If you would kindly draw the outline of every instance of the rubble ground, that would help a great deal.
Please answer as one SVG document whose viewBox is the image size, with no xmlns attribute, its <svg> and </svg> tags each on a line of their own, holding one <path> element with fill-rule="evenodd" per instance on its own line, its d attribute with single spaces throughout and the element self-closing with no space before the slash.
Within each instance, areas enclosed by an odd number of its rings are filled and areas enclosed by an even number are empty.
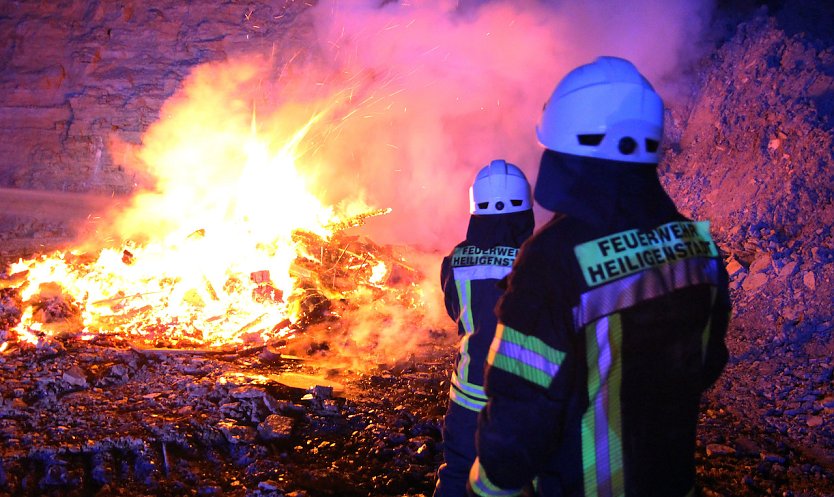
<svg viewBox="0 0 834 497">
<path fill-rule="evenodd" d="M 369 374 L 358 374 L 333 380 L 333 374 L 312 371 L 299 360 L 264 351 L 257 355 L 198 354 L 187 350 L 140 350 L 104 344 L 95 345 L 72 339 L 7 351 L 0 358 L 0 368 L 5 379 L 0 388 L 0 435 L 5 449 L 0 464 L 0 495 L 398 495 L 430 492 L 439 455 L 439 422 L 445 407 L 446 359 L 395 366 Z"/>
<path fill-rule="evenodd" d="M 187 350 L 140 350 L 112 342 L 90 343 L 74 339 L 59 339 L 40 346 L 9 349 L 0 358 L 4 380 L 0 387 L 0 437 L 5 448 L 0 464 L 0 495 L 109 496 L 127 495 L 336 496 L 430 496 L 436 470 L 442 461 L 440 427 L 447 400 L 448 376 L 455 349 L 448 345 L 436 346 L 430 358 L 382 367 L 366 373 L 317 370 L 304 361 L 263 350 L 256 354 L 205 354 Z M 829 455 L 790 443 L 778 428 L 747 423 L 740 414 L 708 397 L 704 401 L 698 438 L 697 467 L 699 485 L 706 496 L 834 496 L 834 477 Z"/>
</svg>

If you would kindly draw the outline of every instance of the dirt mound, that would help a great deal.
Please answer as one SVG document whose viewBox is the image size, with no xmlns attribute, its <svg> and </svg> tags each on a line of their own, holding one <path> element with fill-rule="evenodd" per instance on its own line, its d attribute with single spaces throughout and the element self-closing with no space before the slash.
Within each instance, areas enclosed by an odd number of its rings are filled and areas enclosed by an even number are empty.
<svg viewBox="0 0 834 497">
<path fill-rule="evenodd" d="M 796 309 L 795 302 L 831 301 L 831 274 L 826 264 L 834 259 L 831 229 L 834 218 L 834 175 L 830 169 L 834 158 L 832 129 L 834 112 L 834 49 L 819 47 L 816 42 L 799 35 L 788 37 L 773 18 L 760 16 L 740 26 L 735 37 L 714 53 L 702 70 L 702 84 L 690 107 L 678 110 L 688 116 L 672 135 L 676 138 L 666 156 L 664 181 L 671 194 L 689 215 L 712 220 L 714 231 L 727 254 L 743 267 L 735 269 L 736 282 L 743 287 L 738 304 L 750 304 L 750 296 L 778 296 L 787 302 L 775 315 L 785 320 L 825 318 L 828 309 Z"/>
<path fill-rule="evenodd" d="M 700 81 L 691 101 L 671 111 L 670 145 L 662 171 L 665 186 L 688 216 L 711 220 L 713 233 L 727 255 L 735 310 L 728 340 L 732 357 L 727 371 L 708 397 L 709 409 L 729 414 L 737 425 L 780 437 L 782 445 L 804 453 L 828 469 L 834 468 L 834 434 L 830 428 L 834 406 L 834 372 L 831 310 L 834 251 L 834 170 L 834 49 L 829 41 L 797 29 L 800 6 L 782 7 L 774 18 L 764 10 L 739 26 L 735 34 L 699 66 Z M 712 435 L 732 445 L 744 437 L 725 426 L 725 431 Z M 754 481 L 763 471 L 754 471 L 747 488 L 763 490 Z"/>
</svg>

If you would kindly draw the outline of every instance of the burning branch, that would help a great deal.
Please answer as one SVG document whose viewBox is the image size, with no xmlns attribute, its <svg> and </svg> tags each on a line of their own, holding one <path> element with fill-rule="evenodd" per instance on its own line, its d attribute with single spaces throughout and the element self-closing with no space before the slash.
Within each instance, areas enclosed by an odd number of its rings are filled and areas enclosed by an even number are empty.
<svg viewBox="0 0 834 497">
<path fill-rule="evenodd" d="M 298 333 L 319 322 L 337 319 L 351 306 L 346 304 L 366 293 L 378 300 L 388 293 L 410 292 L 410 286 L 385 286 L 392 271 L 412 273 L 415 280 L 419 275 L 395 256 L 389 248 L 381 247 L 366 239 L 344 234 L 343 230 L 362 223 L 368 218 L 388 213 L 388 209 L 380 209 L 332 223 L 333 234 L 327 237 L 302 229 L 293 231 L 292 240 L 296 256 L 287 271 L 294 279 L 294 288 L 288 294 L 276 287 L 270 270 L 263 269 L 250 272 L 248 279 L 230 274 L 222 285 L 215 284 L 205 269 L 188 285 L 182 276 L 150 279 L 143 292 L 130 289 L 135 281 L 109 274 L 101 275 L 100 263 L 104 253 L 97 258 L 86 256 L 56 257 L 46 277 L 33 278 L 42 268 L 36 265 L 2 280 L 5 286 L 0 293 L 0 326 L 8 330 L 14 329 L 34 343 L 34 333 L 53 335 L 69 331 L 122 336 L 144 352 L 164 350 L 159 345 L 202 353 L 211 349 L 228 351 L 229 345 L 243 350 Z M 127 271 L 144 266 L 146 255 L 142 249 L 132 248 L 111 252 L 117 256 L 116 269 Z M 96 283 L 110 287 L 106 298 L 95 298 L 88 292 L 79 292 L 78 287 L 89 288 Z M 216 327 L 230 330 L 223 341 L 210 339 Z M 187 239 L 200 242 L 207 241 L 205 229 Z"/>
</svg>

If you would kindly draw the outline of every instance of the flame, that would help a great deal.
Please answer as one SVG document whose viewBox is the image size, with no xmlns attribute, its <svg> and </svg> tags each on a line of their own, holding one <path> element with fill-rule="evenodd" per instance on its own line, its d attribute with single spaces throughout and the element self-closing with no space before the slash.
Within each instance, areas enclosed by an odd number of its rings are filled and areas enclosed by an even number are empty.
<svg viewBox="0 0 834 497">
<path fill-rule="evenodd" d="M 334 105 L 326 105 L 281 137 L 259 131 L 254 104 L 247 123 L 240 115 L 241 102 L 211 88 L 210 77 L 200 72 L 180 100 L 163 108 L 166 118 L 149 129 L 139 155 L 153 177 L 154 187 L 136 195 L 130 207 L 113 220 L 113 231 L 126 240 L 116 248 L 107 246 L 93 253 L 74 249 L 13 263 L 11 273 L 25 273 L 27 279 L 18 289 L 25 308 L 15 330 L 20 340 L 36 344 L 41 336 L 73 331 L 87 338 L 109 333 L 172 346 L 196 345 L 219 346 L 256 344 L 291 335 L 303 309 L 302 295 L 311 278 L 321 278 L 298 264 L 298 258 L 322 262 L 303 242 L 313 237 L 327 243 L 335 229 L 350 225 L 350 213 L 338 213 L 318 200 L 301 171 L 309 134 Z M 352 254 L 341 259 L 353 269 L 368 269 L 367 287 L 381 287 L 390 269 L 370 253 L 361 257 Z M 234 73 L 233 88 L 251 80 L 256 73 L 244 69 Z M 298 122 L 297 112 L 287 120 Z M 388 211 L 366 212 L 366 216 Z"/>
</svg>

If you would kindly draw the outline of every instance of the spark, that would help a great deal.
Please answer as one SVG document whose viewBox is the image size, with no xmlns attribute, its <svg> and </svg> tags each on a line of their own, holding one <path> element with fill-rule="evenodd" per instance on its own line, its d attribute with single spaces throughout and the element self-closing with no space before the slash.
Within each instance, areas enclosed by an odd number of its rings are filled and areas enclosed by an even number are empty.
<svg viewBox="0 0 834 497">
<path fill-rule="evenodd" d="M 357 112 L 358 112 L 358 109 L 352 109 L 351 111 L 344 116 L 342 117 L 341 121 L 344 121 Z"/>
</svg>

